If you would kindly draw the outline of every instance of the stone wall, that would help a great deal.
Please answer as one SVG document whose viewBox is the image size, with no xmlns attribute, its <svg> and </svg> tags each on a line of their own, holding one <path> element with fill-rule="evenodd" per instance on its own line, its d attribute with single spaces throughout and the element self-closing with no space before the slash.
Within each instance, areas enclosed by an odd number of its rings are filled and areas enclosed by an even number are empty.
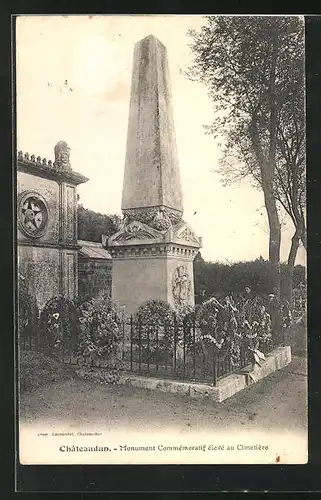
<svg viewBox="0 0 321 500">
<path fill-rule="evenodd" d="M 78 293 L 80 298 L 88 300 L 97 295 L 102 291 L 105 291 L 111 295 L 112 269 L 112 261 L 87 261 L 78 256 Z"/>
<path fill-rule="evenodd" d="M 52 297 L 60 293 L 60 261 L 59 250 L 54 248 L 45 248 L 29 246 L 19 246 L 18 251 L 18 272 L 27 284 L 29 294 L 35 297 L 37 302 L 38 308 L 42 309 L 48 300 Z"/>
</svg>

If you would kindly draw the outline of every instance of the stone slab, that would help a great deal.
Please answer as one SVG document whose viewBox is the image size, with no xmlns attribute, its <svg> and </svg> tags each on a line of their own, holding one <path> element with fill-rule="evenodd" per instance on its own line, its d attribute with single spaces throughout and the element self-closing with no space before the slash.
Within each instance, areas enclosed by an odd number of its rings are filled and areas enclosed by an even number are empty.
<svg viewBox="0 0 321 500">
<path fill-rule="evenodd" d="M 249 379 L 246 369 L 239 373 L 232 374 L 219 380 L 216 387 L 214 387 L 208 384 L 196 383 L 166 379 L 161 379 L 154 377 L 147 377 L 131 374 L 121 375 L 117 383 L 141 389 L 153 390 L 186 396 L 203 400 L 211 400 L 220 403 L 242 390 L 276 371 L 285 367 L 291 363 L 291 348 L 288 346 L 277 348 L 270 353 L 261 367 L 252 372 L 255 381 Z"/>
</svg>

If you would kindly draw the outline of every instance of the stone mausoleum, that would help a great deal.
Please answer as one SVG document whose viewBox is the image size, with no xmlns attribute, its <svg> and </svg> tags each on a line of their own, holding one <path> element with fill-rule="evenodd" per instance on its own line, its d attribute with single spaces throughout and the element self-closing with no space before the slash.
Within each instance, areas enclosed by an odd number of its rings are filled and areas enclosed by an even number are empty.
<svg viewBox="0 0 321 500">
<path fill-rule="evenodd" d="M 78 294 L 78 251 L 80 247 L 77 240 L 77 186 L 87 181 L 86 177 L 72 170 L 70 162 L 70 149 L 64 141 L 59 141 L 54 149 L 55 159 L 53 163 L 41 158 L 19 152 L 17 160 L 17 233 L 18 255 L 18 272 L 21 279 L 25 280 L 30 294 L 36 298 L 40 310 L 51 297 L 60 294 L 73 299 Z"/>
<path fill-rule="evenodd" d="M 125 166 L 122 198 L 123 226 L 117 233 L 110 237 L 107 244 L 113 260 L 112 297 L 114 301 L 125 308 L 127 314 L 133 314 L 139 305 L 147 300 L 156 299 L 166 301 L 176 308 L 194 304 L 194 292 L 193 261 L 202 243 L 192 229 L 183 219 L 183 199 L 175 137 L 169 73 L 166 48 L 155 36 L 151 35 L 136 43 L 134 53 Z"/>
<path fill-rule="evenodd" d="M 112 268 L 112 259 L 110 254 L 102 245 L 102 243 L 82 240 L 78 240 L 78 244 L 80 248 L 78 252 L 78 293 L 81 298 L 88 300 L 102 292 L 111 292 Z"/>
</svg>

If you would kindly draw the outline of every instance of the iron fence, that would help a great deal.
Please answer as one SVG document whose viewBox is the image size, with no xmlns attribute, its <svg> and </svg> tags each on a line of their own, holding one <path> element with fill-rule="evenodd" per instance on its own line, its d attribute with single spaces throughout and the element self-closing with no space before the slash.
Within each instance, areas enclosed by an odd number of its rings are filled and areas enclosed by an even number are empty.
<svg viewBox="0 0 321 500">
<path fill-rule="evenodd" d="M 251 354 L 247 347 L 241 346 L 237 362 L 231 355 L 230 345 L 219 354 L 215 348 L 205 344 L 202 338 L 200 330 L 195 319 L 187 324 L 177 322 L 158 324 L 146 324 L 132 317 L 126 325 L 126 336 L 123 346 L 123 361 L 126 370 L 142 375 L 178 379 L 184 381 L 202 382 L 216 386 L 218 381 L 225 376 L 242 370 L 251 364 Z M 281 344 L 280 339 L 273 339 L 260 347 L 266 355 L 274 348 Z"/>
<path fill-rule="evenodd" d="M 236 363 L 232 363 L 231 348 L 226 348 L 218 357 L 216 349 L 204 344 L 200 329 L 195 319 L 185 322 L 178 321 L 150 324 L 137 320 L 131 317 L 129 321 L 124 320 L 122 325 L 123 337 L 120 344 L 122 367 L 125 371 L 151 377 L 166 378 L 210 384 L 216 386 L 218 381 L 224 377 L 242 370 L 251 364 L 251 355 L 249 350 L 242 346 Z M 39 326 L 25 328 L 19 338 L 20 349 L 37 351 L 71 365 L 97 367 L 110 367 L 109 361 L 103 357 L 94 357 L 79 355 L 75 339 L 70 337 L 62 338 L 60 344 L 54 346 L 43 333 Z M 279 345 L 283 345 L 282 336 L 274 336 L 270 341 L 259 348 L 266 354 Z"/>
</svg>

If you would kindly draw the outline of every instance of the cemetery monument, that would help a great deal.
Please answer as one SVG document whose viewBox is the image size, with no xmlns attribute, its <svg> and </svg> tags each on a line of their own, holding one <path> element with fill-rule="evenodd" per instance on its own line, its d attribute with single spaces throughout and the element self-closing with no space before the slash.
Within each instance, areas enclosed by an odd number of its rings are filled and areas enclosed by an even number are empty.
<svg viewBox="0 0 321 500">
<path fill-rule="evenodd" d="M 201 240 L 197 237 L 192 229 L 183 219 L 183 200 L 173 118 L 169 72 L 166 47 L 152 34 L 136 43 L 134 52 L 125 166 L 122 199 L 123 224 L 120 230 L 108 239 L 107 245 L 113 259 L 112 300 L 125 307 L 128 314 L 134 313 L 139 305 L 148 300 L 154 299 L 166 301 L 176 309 L 188 305 L 194 305 L 194 292 L 193 261 L 201 245 Z"/>
</svg>

